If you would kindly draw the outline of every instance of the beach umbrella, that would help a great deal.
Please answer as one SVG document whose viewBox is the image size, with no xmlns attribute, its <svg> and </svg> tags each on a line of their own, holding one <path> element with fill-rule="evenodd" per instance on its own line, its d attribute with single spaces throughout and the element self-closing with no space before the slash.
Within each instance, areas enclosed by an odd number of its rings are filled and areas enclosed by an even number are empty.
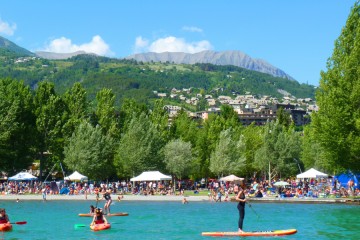
<svg viewBox="0 0 360 240">
<path fill-rule="evenodd" d="M 282 181 L 278 181 L 280 182 L 276 182 L 274 185 L 274 186 L 278 186 L 282 187 L 290 185 L 288 182 Z"/>
</svg>

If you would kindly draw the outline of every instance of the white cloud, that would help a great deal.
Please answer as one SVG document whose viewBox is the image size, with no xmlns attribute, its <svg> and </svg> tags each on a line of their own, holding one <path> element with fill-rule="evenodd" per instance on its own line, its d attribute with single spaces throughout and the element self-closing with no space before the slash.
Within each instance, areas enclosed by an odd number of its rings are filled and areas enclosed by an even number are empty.
<svg viewBox="0 0 360 240">
<path fill-rule="evenodd" d="M 193 42 L 189 43 L 184 39 L 171 36 L 170 37 L 162 38 L 158 39 L 153 42 L 149 44 L 149 41 L 140 37 L 136 38 L 135 47 L 133 48 L 139 52 L 155 52 L 159 53 L 164 52 L 176 52 L 195 53 L 200 52 L 206 50 L 210 50 L 214 47 L 209 42 L 205 40 L 197 42 Z"/>
<path fill-rule="evenodd" d="M 80 45 L 73 44 L 71 40 L 67 38 L 63 37 L 56 39 L 53 40 L 47 45 L 43 51 L 53 52 L 58 53 L 70 53 L 78 51 L 84 51 L 88 53 L 94 53 L 101 56 L 113 56 L 114 54 L 110 49 L 109 45 L 106 43 L 104 41 L 99 35 L 95 35 L 89 43 L 85 43 Z"/>
<path fill-rule="evenodd" d="M 197 32 L 202 33 L 203 31 L 203 29 L 193 26 L 185 26 L 181 28 L 183 29 L 182 30 L 190 32 Z"/>
<path fill-rule="evenodd" d="M 0 33 L 1 33 L 11 36 L 13 35 L 17 27 L 16 23 L 10 24 L 6 22 L 2 21 L 2 19 L 0 19 Z"/>
<path fill-rule="evenodd" d="M 145 39 L 140 36 L 136 38 L 135 43 L 134 49 L 134 53 L 138 53 L 142 52 L 148 48 L 149 42 L 149 41 Z"/>
</svg>

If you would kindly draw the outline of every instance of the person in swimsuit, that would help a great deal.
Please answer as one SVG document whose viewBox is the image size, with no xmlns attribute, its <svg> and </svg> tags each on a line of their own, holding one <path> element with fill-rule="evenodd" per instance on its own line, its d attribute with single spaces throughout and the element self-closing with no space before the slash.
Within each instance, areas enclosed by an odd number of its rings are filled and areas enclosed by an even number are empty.
<svg viewBox="0 0 360 240">
<path fill-rule="evenodd" d="M 237 195 L 235 200 L 238 202 L 237 208 L 238 208 L 239 213 L 238 230 L 239 232 L 243 232 L 243 222 L 245 215 L 245 205 L 246 201 L 245 194 L 244 190 L 241 188 L 239 188 L 239 191 Z"/>
<path fill-rule="evenodd" d="M 104 206 L 104 213 L 106 214 L 110 214 L 110 206 L 112 202 L 111 195 L 111 189 L 108 189 L 103 195 L 103 199 L 107 200 L 106 201 L 105 205 Z"/>
<path fill-rule="evenodd" d="M 1 208 L 0 211 L 0 223 L 6 223 L 10 222 L 10 221 L 7 214 L 6 215 L 6 210 L 3 208 Z"/>
<path fill-rule="evenodd" d="M 100 224 L 107 224 L 108 222 L 104 215 L 103 216 L 102 209 L 98 208 L 96 208 L 95 213 L 93 219 L 93 220 L 90 225 L 93 226 L 91 225 Z"/>
</svg>

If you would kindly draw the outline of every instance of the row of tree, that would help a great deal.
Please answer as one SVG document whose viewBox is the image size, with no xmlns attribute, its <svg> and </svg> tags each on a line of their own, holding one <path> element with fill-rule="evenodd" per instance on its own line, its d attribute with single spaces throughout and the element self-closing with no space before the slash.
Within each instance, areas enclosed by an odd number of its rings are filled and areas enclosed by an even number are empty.
<svg viewBox="0 0 360 240">
<path fill-rule="evenodd" d="M 128 178 L 147 170 L 158 170 L 173 174 L 179 178 L 189 177 L 196 178 L 211 176 L 216 177 L 232 173 L 249 176 L 258 173 L 264 174 L 270 171 L 272 176 L 290 176 L 297 173 L 297 166 L 293 159 L 300 157 L 300 134 L 287 121 L 270 122 L 264 127 L 249 126 L 245 128 L 240 125 L 236 114 L 230 106 L 222 106 L 222 115 L 211 115 L 207 121 L 190 119 L 185 111 L 181 111 L 177 117 L 169 124 L 168 115 L 161 100 L 157 101 L 153 110 L 132 100 L 126 100 L 120 109 L 115 106 L 115 97 L 110 89 L 103 89 L 97 93 L 96 102 L 88 102 L 85 90 L 78 82 L 62 96 L 55 92 L 53 83 L 41 82 L 35 92 L 23 83 L 10 79 L 1 79 L 0 84 L 0 152 L 1 170 L 11 173 L 28 168 L 36 158 L 42 160 L 41 168 L 48 171 L 59 161 L 70 171 L 77 170 L 93 179 Z"/>
<path fill-rule="evenodd" d="M 236 114 L 230 106 L 222 105 L 221 115 L 210 115 L 206 121 L 192 120 L 183 110 L 170 124 L 162 100 L 156 101 L 152 109 L 133 100 L 126 99 L 119 108 L 115 103 L 115 96 L 111 89 L 104 88 L 97 92 L 95 101 L 88 102 L 87 93 L 80 83 L 76 83 L 62 95 L 56 94 L 54 84 L 47 82 L 40 82 L 34 92 L 22 82 L 9 79 L 0 79 L 0 170 L 12 173 L 29 167 L 35 159 L 44 159 L 43 153 L 51 153 L 41 165 L 46 170 L 59 161 L 63 162 L 68 170 L 77 170 L 93 179 L 129 178 L 145 170 L 158 170 L 173 174 L 179 178 L 191 177 L 196 178 L 211 176 L 217 177 L 231 173 L 246 177 L 265 176 L 270 179 L 276 176 L 283 178 L 293 176 L 303 168 L 316 167 L 323 171 L 334 174 L 345 170 L 360 171 L 360 8 L 358 0 L 352 9 L 346 25 L 336 42 L 333 55 L 329 58 L 326 72 L 322 72 L 320 85 L 316 98 L 320 111 L 311 115 L 312 122 L 301 132 L 295 131 L 288 115 L 283 111 L 279 111 L 277 120 L 260 127 L 252 125 L 245 127 L 240 125 Z"/>
</svg>

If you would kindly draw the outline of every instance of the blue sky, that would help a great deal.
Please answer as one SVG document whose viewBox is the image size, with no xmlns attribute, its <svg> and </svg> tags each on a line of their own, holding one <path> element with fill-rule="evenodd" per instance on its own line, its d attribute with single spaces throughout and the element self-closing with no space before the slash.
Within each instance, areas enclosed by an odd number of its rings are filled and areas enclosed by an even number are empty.
<svg viewBox="0 0 360 240">
<path fill-rule="evenodd" d="M 332 55 L 334 44 L 345 24 L 355 0 L 247 0 L 230 0 L 226 1 L 204 0 L 132 0 L 109 0 L 105 1 L 79 0 L 63 0 L 59 1 L 39 0 L 34 1 L 22 0 L 0 1 L 0 35 L 31 51 L 71 52 L 82 50 L 106 56 L 120 58 L 136 53 L 152 51 L 157 52 L 173 51 L 194 53 L 204 50 L 224 51 L 229 50 L 239 50 L 254 58 L 260 58 L 283 70 L 301 83 L 318 85 L 321 70 L 326 70 L 326 61 Z"/>
</svg>

